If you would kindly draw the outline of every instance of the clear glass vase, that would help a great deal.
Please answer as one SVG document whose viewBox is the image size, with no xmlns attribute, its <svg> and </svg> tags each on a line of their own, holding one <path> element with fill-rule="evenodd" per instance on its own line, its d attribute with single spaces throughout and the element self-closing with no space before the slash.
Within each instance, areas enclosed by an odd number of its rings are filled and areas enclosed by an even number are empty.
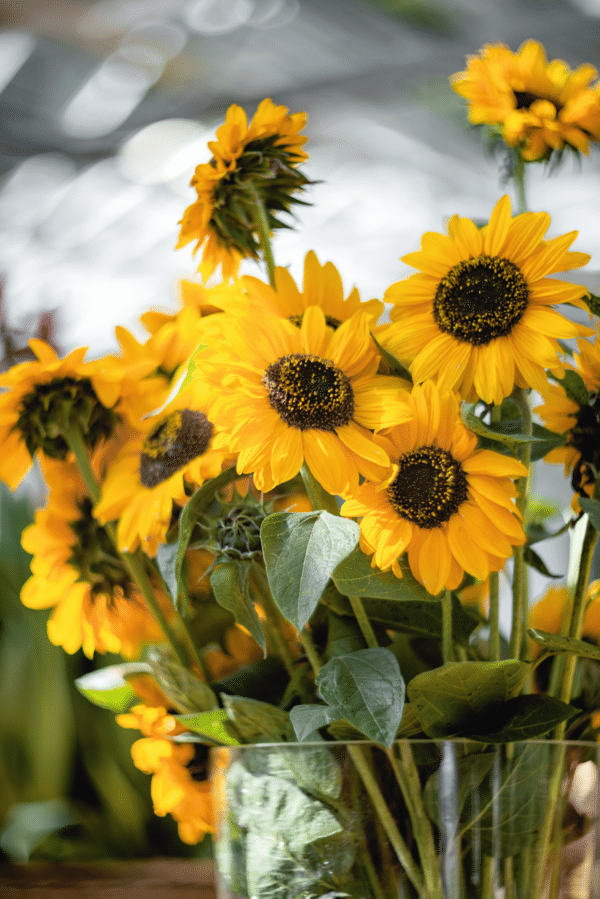
<svg viewBox="0 0 600 899">
<path fill-rule="evenodd" d="M 403 741 L 397 741 L 389 751 L 368 741 L 246 745 L 212 750 L 211 774 L 216 820 L 215 849 L 218 899 L 500 899 L 598 899 L 600 895 L 600 837 L 598 791 L 599 746 L 594 743 L 527 741 L 495 746 L 465 741 Z"/>
</svg>

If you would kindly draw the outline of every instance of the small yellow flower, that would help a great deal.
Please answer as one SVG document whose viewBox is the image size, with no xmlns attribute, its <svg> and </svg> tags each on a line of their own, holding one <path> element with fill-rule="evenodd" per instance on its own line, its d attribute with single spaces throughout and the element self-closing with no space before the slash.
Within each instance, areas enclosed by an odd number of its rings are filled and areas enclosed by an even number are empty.
<svg viewBox="0 0 600 899">
<path fill-rule="evenodd" d="M 547 159 L 553 150 L 562 151 L 565 147 L 588 154 L 590 141 L 600 141 L 600 88 L 597 70 L 592 65 L 583 65 L 573 71 L 561 60 L 548 61 L 543 46 L 537 41 L 527 40 L 515 54 L 503 44 L 486 44 L 478 56 L 468 57 L 466 70 L 451 76 L 452 88 L 469 102 L 469 120 L 474 124 L 486 124 L 498 127 L 507 145 L 518 148 L 527 161 Z"/>
</svg>

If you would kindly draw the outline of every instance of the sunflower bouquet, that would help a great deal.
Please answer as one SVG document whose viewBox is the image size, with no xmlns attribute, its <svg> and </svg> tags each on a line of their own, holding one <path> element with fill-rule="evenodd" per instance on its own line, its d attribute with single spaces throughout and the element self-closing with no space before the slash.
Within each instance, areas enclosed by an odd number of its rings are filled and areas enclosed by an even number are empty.
<svg viewBox="0 0 600 899">
<path fill-rule="evenodd" d="M 155 812 L 175 817 L 182 841 L 194 843 L 217 830 L 221 895 L 269 899 L 408 896 L 524 899 L 564 895 L 559 864 L 572 835 L 562 824 L 570 807 L 580 835 L 591 833 L 598 813 L 570 805 L 578 769 L 595 758 L 600 721 L 600 584 L 590 580 L 600 518 L 600 356 L 597 323 L 600 301 L 584 286 L 554 276 L 586 265 L 588 255 L 571 249 L 578 232 L 549 238 L 550 216 L 525 209 L 525 168 L 587 151 L 600 137 L 600 85 L 595 68 L 548 61 L 540 44 L 528 40 L 516 54 L 501 45 L 486 46 L 451 83 L 469 103 L 469 118 L 505 147 L 518 207 L 502 195 L 483 224 L 454 214 L 445 232 L 423 234 L 420 250 L 402 257 L 417 273 L 388 287 L 382 302 L 346 292 L 336 267 L 308 252 L 301 286 L 274 260 L 271 239 L 311 184 L 303 172 L 306 116 L 264 99 L 249 124 L 243 109 L 233 105 L 191 182 L 197 197 L 183 214 L 178 246 L 195 243 L 201 276 L 181 283 L 181 307 L 171 314 L 148 311 L 140 320 L 149 337 L 143 342 L 118 327 L 119 353 L 86 363 L 83 348 L 60 360 L 47 342 L 31 340 L 35 361 L 18 364 L 0 377 L 0 477 L 14 490 L 35 460 L 48 484 L 47 501 L 21 539 L 33 562 L 21 598 L 26 607 L 51 609 L 47 636 L 68 653 L 119 653 L 125 661 L 80 677 L 78 689 L 141 735 L 131 748 L 134 764 L 149 775 Z M 567 587 L 551 588 L 529 618 L 528 569 L 552 577 L 533 545 L 567 531 L 573 535 L 575 577 Z M 562 462 L 575 494 L 562 529 L 548 530 L 553 511 L 530 492 L 532 465 Z M 500 634 L 500 592 L 513 597 L 510 635 Z M 265 263 L 266 280 L 238 273 L 244 258 Z"/>
</svg>

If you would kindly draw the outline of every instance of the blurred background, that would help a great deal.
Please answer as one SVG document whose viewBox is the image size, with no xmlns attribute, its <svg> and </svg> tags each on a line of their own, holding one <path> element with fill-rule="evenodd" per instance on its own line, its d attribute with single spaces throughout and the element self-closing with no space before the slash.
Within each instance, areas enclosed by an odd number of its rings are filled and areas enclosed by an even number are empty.
<svg viewBox="0 0 600 899">
<path fill-rule="evenodd" d="M 442 230 L 445 218 L 455 213 L 485 220 L 504 189 L 502 159 L 483 153 L 479 133 L 468 126 L 464 104 L 447 82 L 484 43 L 502 41 L 514 50 L 528 37 L 542 41 L 550 58 L 561 57 L 573 68 L 586 61 L 600 68 L 600 0 L 358 0 L 4 0 L 0 7 L 0 337 L 4 369 L 25 357 L 28 337 L 45 336 L 63 353 L 84 344 L 92 357 L 117 350 L 113 328 L 120 323 L 142 336 L 137 319 L 148 308 L 173 309 L 178 301 L 178 279 L 194 272 L 190 247 L 174 252 L 179 218 L 195 197 L 188 184 L 195 165 L 208 159 L 207 145 L 231 103 L 239 103 L 251 116 L 264 96 L 309 115 L 306 175 L 315 181 L 294 230 L 277 234 L 275 259 L 299 278 L 307 249 L 336 264 L 348 289 L 356 283 L 364 299 L 382 296 L 385 288 L 411 272 L 398 258 L 416 249 L 425 230 Z M 29 563 L 19 544 L 20 529 L 30 521 L 41 487 L 33 480 L 15 496 L 0 488 L 0 859 L 16 860 L 208 854 L 211 844 L 185 848 L 177 839 L 173 821 L 152 815 L 148 777 L 133 769 L 128 750 L 135 735 L 116 726 L 111 715 L 91 706 L 72 689 L 73 678 L 92 667 L 82 656 L 69 657 L 46 640 L 45 613 L 22 609 L 18 597 Z M 568 161 L 551 177 L 542 165 L 528 171 L 530 208 L 552 213 L 551 236 L 578 229 L 576 248 L 593 256 L 582 278 L 596 292 L 600 281 L 600 157 L 597 150 L 579 164 Z M 535 490 L 550 497 L 559 514 L 572 497 L 558 467 Z M 567 539 L 545 551 L 552 571 L 566 572 Z M 251 262 L 243 271 L 259 274 Z M 101 656 L 95 665 L 115 662 Z"/>
</svg>

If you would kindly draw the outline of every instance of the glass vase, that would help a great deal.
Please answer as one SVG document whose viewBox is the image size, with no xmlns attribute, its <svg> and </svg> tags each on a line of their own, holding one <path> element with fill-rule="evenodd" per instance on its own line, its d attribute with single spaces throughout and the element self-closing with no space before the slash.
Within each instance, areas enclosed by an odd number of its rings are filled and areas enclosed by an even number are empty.
<svg viewBox="0 0 600 899">
<path fill-rule="evenodd" d="M 596 743 L 528 741 L 496 746 L 464 741 L 401 741 L 386 749 L 367 741 L 259 744 L 212 749 L 211 772 L 216 824 L 215 849 L 217 896 L 221 899 L 512 899 L 600 899 L 600 838 L 598 796 L 599 747 Z"/>
</svg>

